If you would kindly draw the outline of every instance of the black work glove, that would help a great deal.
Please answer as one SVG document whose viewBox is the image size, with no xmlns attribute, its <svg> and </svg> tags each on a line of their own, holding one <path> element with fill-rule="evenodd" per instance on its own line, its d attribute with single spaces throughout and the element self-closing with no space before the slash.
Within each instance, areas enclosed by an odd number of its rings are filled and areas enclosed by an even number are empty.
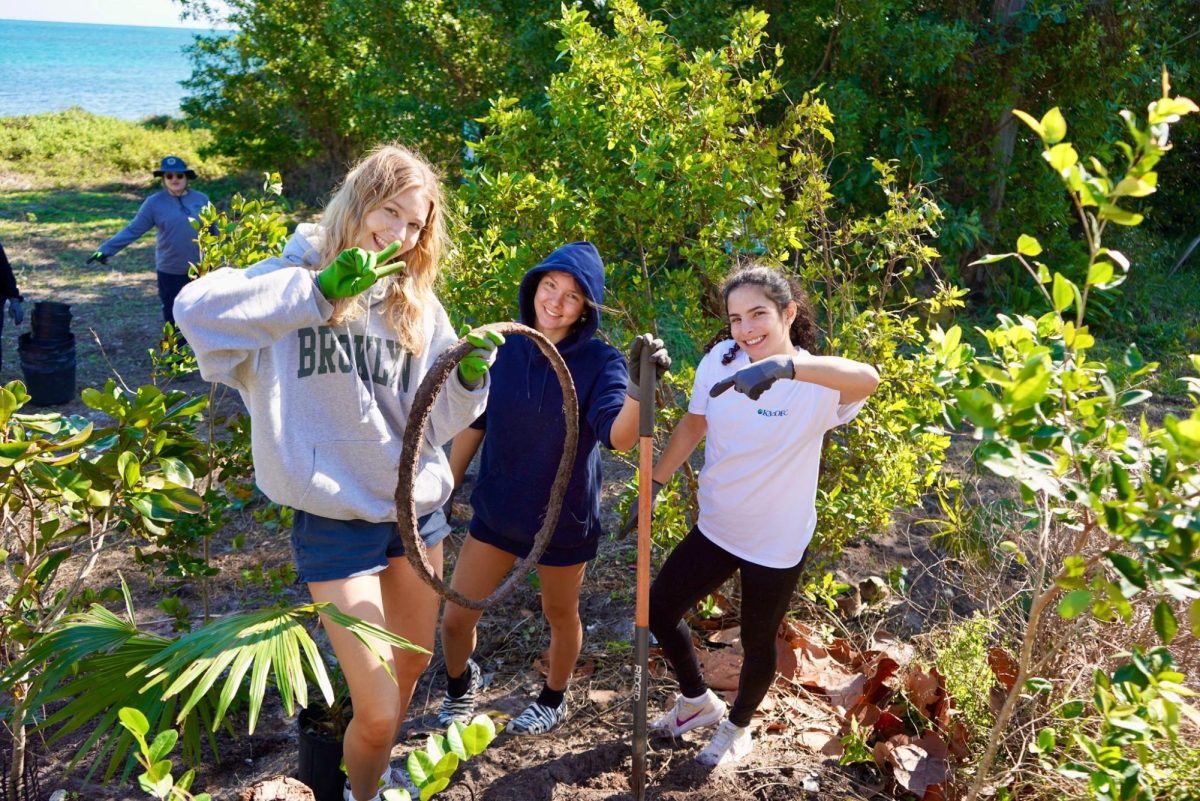
<svg viewBox="0 0 1200 801">
<path fill-rule="evenodd" d="M 652 354 L 651 358 L 655 368 L 656 380 L 660 380 L 670 367 L 671 360 L 662 340 L 655 337 L 650 333 L 644 333 L 634 338 L 630 343 L 628 357 L 629 380 L 627 390 L 627 395 L 636 400 L 640 400 L 641 396 L 639 387 L 641 382 L 640 368 L 642 351 L 648 347 Z"/>
<path fill-rule="evenodd" d="M 107 256 L 99 250 L 97 250 L 89 256 L 85 263 L 87 265 L 97 262 L 107 265 Z"/>
<path fill-rule="evenodd" d="M 624 539 L 629 533 L 637 528 L 639 516 L 638 511 L 640 503 L 635 501 L 626 520 L 618 532 L 618 538 Z M 652 518 L 658 502 L 658 496 L 664 485 L 660 482 L 652 479 L 651 486 L 651 516 Z"/>
<path fill-rule="evenodd" d="M 20 325 L 23 321 L 25 313 L 23 298 L 22 297 L 13 298 L 8 301 L 8 312 L 15 325 Z"/>
<path fill-rule="evenodd" d="M 779 379 L 794 379 L 794 365 L 791 356 L 778 355 L 765 358 L 741 369 L 732 376 L 712 385 L 709 396 L 715 398 L 732 387 L 752 400 L 756 400 Z"/>
</svg>

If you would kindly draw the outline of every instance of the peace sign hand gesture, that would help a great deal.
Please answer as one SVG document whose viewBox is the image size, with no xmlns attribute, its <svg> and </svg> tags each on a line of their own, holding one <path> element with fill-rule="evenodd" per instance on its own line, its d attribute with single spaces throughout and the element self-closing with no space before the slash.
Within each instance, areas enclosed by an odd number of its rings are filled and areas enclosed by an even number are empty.
<svg viewBox="0 0 1200 801">
<path fill-rule="evenodd" d="M 394 241 L 382 251 L 375 253 L 356 247 L 342 251 L 317 277 L 318 286 L 323 295 L 329 300 L 352 297 L 370 288 L 377 281 L 405 268 L 404 260 L 398 260 L 390 264 L 385 264 L 401 247 L 401 241 Z"/>
</svg>

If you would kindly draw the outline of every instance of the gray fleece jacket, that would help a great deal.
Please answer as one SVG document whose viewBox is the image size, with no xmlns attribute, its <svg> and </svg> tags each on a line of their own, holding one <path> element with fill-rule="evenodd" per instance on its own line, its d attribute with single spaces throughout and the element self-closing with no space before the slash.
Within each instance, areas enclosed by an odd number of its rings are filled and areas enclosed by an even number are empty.
<svg viewBox="0 0 1200 801">
<path fill-rule="evenodd" d="M 164 189 L 149 196 L 142 204 L 134 218 L 122 231 L 100 245 L 99 250 L 106 257 L 111 257 L 136 240 L 152 228 L 157 228 L 155 261 L 157 272 L 187 276 L 190 264 L 201 261 L 196 231 L 192 227 L 192 221 L 199 218 L 200 212 L 209 202 L 207 196 L 191 188 L 179 198 Z"/>
<path fill-rule="evenodd" d="M 376 522 L 396 520 L 394 498 L 403 436 L 415 391 L 435 359 L 457 340 L 443 307 L 435 301 L 425 313 L 426 347 L 420 356 L 405 351 L 381 315 L 382 288 L 372 288 L 369 314 L 337 328 L 328 324 L 333 308 L 317 288 L 319 226 L 301 225 L 279 258 L 271 258 L 245 269 L 221 268 L 185 286 L 173 307 L 178 324 L 196 354 L 202 377 L 238 389 L 252 419 L 252 451 L 257 485 L 272 501 L 327 518 Z M 442 446 L 481 414 L 485 407 L 490 379 L 473 391 L 451 378 L 436 399 L 422 445 L 414 490 L 418 517 L 437 511 L 452 493 L 452 475 Z"/>
</svg>

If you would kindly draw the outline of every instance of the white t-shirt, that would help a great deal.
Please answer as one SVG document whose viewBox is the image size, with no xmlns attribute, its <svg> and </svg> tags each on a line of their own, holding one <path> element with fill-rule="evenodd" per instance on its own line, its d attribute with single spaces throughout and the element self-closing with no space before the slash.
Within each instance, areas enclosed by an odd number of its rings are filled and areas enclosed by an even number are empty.
<svg viewBox="0 0 1200 801">
<path fill-rule="evenodd" d="M 721 365 L 721 359 L 734 343 L 730 339 L 715 346 L 702 360 L 697 369 L 688 412 L 706 417 L 707 427 L 704 464 L 699 477 L 699 528 L 707 538 L 736 556 L 767 567 L 786 568 L 798 564 L 812 538 L 816 523 L 815 497 L 824 432 L 855 418 L 866 400 L 842 405 L 837 391 L 817 384 L 793 380 L 778 380 L 755 401 L 731 388 L 716 398 L 709 398 L 710 387 L 752 363 L 742 349 L 728 365 Z"/>
</svg>

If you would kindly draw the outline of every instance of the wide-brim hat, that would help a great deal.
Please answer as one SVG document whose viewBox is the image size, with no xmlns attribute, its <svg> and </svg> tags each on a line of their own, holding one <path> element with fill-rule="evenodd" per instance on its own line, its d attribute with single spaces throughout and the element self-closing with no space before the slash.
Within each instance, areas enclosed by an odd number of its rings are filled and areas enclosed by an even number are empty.
<svg viewBox="0 0 1200 801">
<path fill-rule="evenodd" d="M 161 177 L 165 172 L 184 173 L 190 179 L 196 178 L 196 173 L 187 167 L 186 163 L 181 158 L 171 155 L 163 158 L 158 169 L 152 172 L 153 177 Z"/>
</svg>

